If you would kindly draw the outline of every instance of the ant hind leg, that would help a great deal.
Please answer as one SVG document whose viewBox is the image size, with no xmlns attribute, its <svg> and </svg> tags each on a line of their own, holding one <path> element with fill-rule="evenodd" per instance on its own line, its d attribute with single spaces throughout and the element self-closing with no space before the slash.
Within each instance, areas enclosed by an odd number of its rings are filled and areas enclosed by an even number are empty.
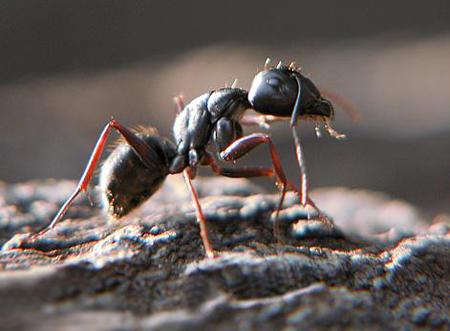
<svg viewBox="0 0 450 331">
<path fill-rule="evenodd" d="M 107 123 L 101 133 L 90 157 L 86 167 L 74 191 L 61 207 L 58 212 L 49 225 L 34 235 L 36 236 L 41 235 L 50 230 L 61 220 L 78 195 L 82 192 L 86 192 L 89 183 L 103 151 L 108 137 L 112 129 L 116 130 L 141 158 L 144 163 L 148 165 L 151 165 L 158 161 L 153 159 L 150 148 L 143 140 L 138 137 L 129 129 L 125 127 L 115 120 L 112 120 Z"/>
</svg>

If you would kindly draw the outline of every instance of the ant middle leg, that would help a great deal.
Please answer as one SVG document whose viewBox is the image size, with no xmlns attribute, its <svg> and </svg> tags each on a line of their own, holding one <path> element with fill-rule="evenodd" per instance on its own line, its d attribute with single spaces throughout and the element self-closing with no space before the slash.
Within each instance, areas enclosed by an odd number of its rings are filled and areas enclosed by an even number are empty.
<svg viewBox="0 0 450 331">
<path fill-rule="evenodd" d="M 268 144 L 272 162 L 274 175 L 276 176 L 278 184 L 281 186 L 281 194 L 279 203 L 276 211 L 274 223 L 274 235 L 279 239 L 278 222 L 278 217 L 284 202 L 285 196 L 288 188 L 293 188 L 296 190 L 294 186 L 288 182 L 288 181 L 283 168 L 281 164 L 281 160 L 278 152 L 269 135 L 261 133 L 254 133 L 236 140 L 224 150 L 220 154 L 221 158 L 227 161 L 237 160 L 261 144 L 265 143 Z"/>
<path fill-rule="evenodd" d="M 272 168 L 257 167 L 253 168 L 242 168 L 238 169 L 234 168 L 224 168 L 219 166 L 214 158 L 206 151 L 202 161 L 201 165 L 209 165 L 214 172 L 222 176 L 234 178 L 265 177 L 270 177 L 274 176 L 274 172 Z M 191 194 L 196 212 L 196 216 L 199 223 L 201 236 L 207 257 L 212 259 L 216 255 L 212 246 L 208 233 L 206 221 L 199 199 L 198 194 L 192 182 L 193 174 L 191 168 L 186 168 L 183 172 L 183 176 Z M 278 217 L 279 206 L 276 217 Z M 284 200 L 281 200 L 281 205 Z"/>
<path fill-rule="evenodd" d="M 274 168 L 258 167 L 230 168 L 226 167 L 222 167 L 218 165 L 216 161 L 212 156 L 208 154 L 205 158 L 203 164 L 211 167 L 212 171 L 219 175 L 232 178 L 241 178 L 264 177 L 271 177 L 275 176 Z M 274 221 L 273 230 L 274 235 L 277 239 L 281 238 L 278 219 L 279 213 L 282 207 L 284 200 L 287 188 L 297 191 L 288 181 L 283 189 L 278 206 L 276 212 Z"/>
<path fill-rule="evenodd" d="M 261 144 L 266 143 L 268 144 L 272 161 L 273 168 L 278 181 L 282 185 L 287 187 L 288 183 L 287 178 L 281 164 L 281 160 L 279 155 L 274 145 L 270 136 L 266 134 L 260 133 L 255 133 L 247 136 L 242 137 L 236 140 L 220 153 L 221 158 L 226 161 L 233 161 L 238 159 L 245 155 L 252 150 Z"/>
<path fill-rule="evenodd" d="M 300 190 L 298 191 L 299 195 L 300 202 L 302 206 L 311 205 L 318 213 L 318 218 L 327 223 L 332 223 L 329 219 L 317 206 L 314 202 L 309 196 L 308 181 L 306 173 L 306 168 L 302 148 L 298 134 L 296 129 L 296 125 L 291 126 L 292 132 L 294 139 L 296 154 L 300 172 Z"/>
<path fill-rule="evenodd" d="M 198 194 L 192 182 L 192 173 L 190 169 L 191 168 L 187 168 L 183 171 L 183 175 L 186 183 L 191 194 L 196 212 L 196 217 L 198 221 L 200 228 L 200 234 L 205 250 L 206 254 L 208 258 L 215 258 L 215 253 L 212 247 L 207 228 L 206 219 L 202 210 L 199 200 Z"/>
</svg>

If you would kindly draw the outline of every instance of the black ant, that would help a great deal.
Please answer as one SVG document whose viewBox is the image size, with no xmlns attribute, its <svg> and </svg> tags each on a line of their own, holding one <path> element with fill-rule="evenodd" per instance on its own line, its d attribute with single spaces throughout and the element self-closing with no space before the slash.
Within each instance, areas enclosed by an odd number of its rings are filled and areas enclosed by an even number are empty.
<svg viewBox="0 0 450 331">
<path fill-rule="evenodd" d="M 154 194 L 161 186 L 167 175 L 182 173 L 192 196 L 200 229 L 201 236 L 207 256 L 214 257 L 214 251 L 209 239 L 205 218 L 195 189 L 192 182 L 196 175 L 198 166 L 209 166 L 216 174 L 228 177 L 275 177 L 281 188 L 281 195 L 275 217 L 275 224 L 287 190 L 296 188 L 288 182 L 280 161 L 279 155 L 269 135 L 262 133 L 254 133 L 243 137 L 242 124 L 257 124 L 262 126 L 285 117 L 291 117 L 291 125 L 294 129 L 298 117 L 324 120 L 330 134 L 335 135 L 329 123 L 335 113 L 330 102 L 322 97 L 315 85 L 292 66 L 287 67 L 280 64 L 275 68 L 269 68 L 266 60 L 265 70 L 256 75 L 249 92 L 235 87 L 217 89 L 199 96 L 185 106 L 181 97 L 175 99 L 179 109 L 173 128 L 175 145 L 168 139 L 159 135 L 155 129 L 142 127 L 135 130 L 129 129 L 113 119 L 104 127 L 76 189 L 60 209 L 50 224 L 41 233 L 51 230 L 63 216 L 80 192 L 86 192 L 111 130 L 117 131 L 122 138 L 101 167 L 100 184 L 104 207 L 107 213 L 116 218 L 124 216 Z M 207 148 L 210 142 L 214 143 L 220 159 L 227 161 L 237 160 L 261 144 L 268 144 L 273 167 L 269 168 L 264 167 L 226 168 L 219 165 Z M 310 204 L 318 210 L 307 195 L 306 178 L 298 134 L 293 130 L 301 173 L 300 201 L 302 205 Z M 251 116 L 243 114 L 250 108 L 263 115 Z"/>
</svg>

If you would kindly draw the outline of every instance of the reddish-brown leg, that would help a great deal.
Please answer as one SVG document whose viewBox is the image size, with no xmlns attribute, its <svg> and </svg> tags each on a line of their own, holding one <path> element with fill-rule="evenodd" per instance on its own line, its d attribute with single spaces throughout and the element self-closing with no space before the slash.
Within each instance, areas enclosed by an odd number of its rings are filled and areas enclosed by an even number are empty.
<svg viewBox="0 0 450 331">
<path fill-rule="evenodd" d="M 270 177 L 274 175 L 272 168 L 264 168 L 260 167 L 256 168 L 243 168 L 239 169 L 233 168 L 221 168 L 209 153 L 205 153 L 202 165 L 209 165 L 214 172 L 220 175 L 234 178 L 263 176 Z M 184 178 L 191 194 L 194 204 L 197 219 L 200 226 L 200 233 L 205 249 L 207 257 L 211 258 L 215 256 L 209 236 L 207 228 L 206 220 L 199 201 L 198 195 L 192 182 L 192 177 L 190 168 L 183 171 Z"/>
<path fill-rule="evenodd" d="M 198 194 L 193 185 L 189 168 L 183 171 L 184 178 L 193 199 L 194 205 L 196 211 L 196 215 L 200 228 L 200 234 L 202 239 L 206 254 L 208 258 L 214 258 L 215 254 L 210 241 L 205 217 L 202 210 L 199 200 Z"/>
<path fill-rule="evenodd" d="M 255 133 L 238 139 L 228 146 L 225 150 L 220 153 L 221 158 L 227 161 L 237 160 L 261 144 L 265 143 L 269 145 L 270 153 L 274 170 L 278 180 L 282 184 L 287 185 L 287 179 L 284 171 L 282 167 L 280 158 L 278 153 L 269 135 L 261 133 Z"/>
<path fill-rule="evenodd" d="M 238 159 L 243 156 L 256 147 L 264 143 L 268 144 L 270 152 L 273 168 L 278 182 L 281 187 L 281 194 L 279 204 L 276 213 L 274 223 L 274 235 L 279 239 L 278 226 L 278 216 L 283 204 L 288 186 L 293 187 L 289 183 L 282 167 L 280 157 L 269 135 L 260 133 L 255 133 L 241 138 L 235 141 L 223 151 L 220 154 L 223 159 L 229 161 Z"/>
<path fill-rule="evenodd" d="M 298 87 L 298 92 L 291 117 L 290 124 L 295 144 L 297 161 L 300 169 L 300 187 L 299 196 L 301 205 L 306 206 L 307 202 L 311 205 L 319 212 L 320 218 L 324 218 L 329 221 L 324 215 L 311 200 L 308 195 L 308 185 L 306 173 L 306 168 L 303 154 L 299 137 L 296 130 L 297 123 L 300 113 L 301 87 L 300 89 L 301 83 L 300 78 L 296 74 L 295 78 L 297 82 Z"/>
<path fill-rule="evenodd" d="M 209 165 L 214 172 L 219 175 L 232 178 L 240 178 L 263 177 L 270 177 L 274 176 L 274 171 L 272 168 L 258 167 L 251 167 L 235 168 L 221 167 L 212 156 L 208 153 L 206 153 L 203 160 L 202 165 Z"/>
<path fill-rule="evenodd" d="M 300 187 L 299 196 L 301 205 L 305 206 L 308 200 L 310 200 L 308 194 L 308 183 L 306 173 L 306 168 L 303 154 L 299 137 L 296 130 L 296 126 L 292 126 L 292 132 L 294 139 L 296 151 L 296 155 L 300 171 Z"/>
<path fill-rule="evenodd" d="M 303 154 L 299 138 L 294 126 L 292 127 L 294 139 L 296 150 L 296 155 L 298 162 L 300 170 L 300 191 L 293 189 L 298 192 L 300 201 L 302 205 L 310 204 L 312 206 L 320 212 L 320 211 L 314 203 L 309 197 L 308 190 L 308 183 L 306 175 L 306 168 Z M 261 127 L 266 128 L 273 122 L 282 121 L 288 120 L 288 118 L 279 117 L 267 115 L 244 115 L 240 122 L 241 124 L 246 125 L 257 125 Z"/>
<path fill-rule="evenodd" d="M 204 161 L 204 165 L 210 165 L 211 169 L 217 174 L 227 177 L 236 178 L 266 177 L 273 177 L 275 174 L 274 169 L 270 168 L 260 167 L 254 167 L 250 168 L 246 167 L 242 168 L 231 168 L 223 167 L 219 166 L 214 158 L 210 154 L 206 154 Z M 279 213 L 282 207 L 286 193 L 288 187 L 296 191 L 298 190 L 287 181 L 285 186 L 284 184 L 280 200 L 277 209 L 275 217 L 273 230 L 275 238 L 280 238 L 279 224 L 278 219 Z"/>
<path fill-rule="evenodd" d="M 296 130 L 296 126 L 295 125 L 291 127 L 294 139 L 296 151 L 296 155 L 298 163 L 300 170 L 300 189 L 298 192 L 301 205 L 305 206 L 308 204 L 312 206 L 318 213 L 320 219 L 328 223 L 331 222 L 321 210 L 317 206 L 309 196 L 308 186 L 308 182 L 306 174 L 306 168 L 303 154 L 300 141 L 298 134 Z"/>
<path fill-rule="evenodd" d="M 153 164 L 154 160 L 150 157 L 151 154 L 149 148 L 150 148 L 144 141 L 139 138 L 130 130 L 123 126 L 115 120 L 111 120 L 104 128 L 95 146 L 84 171 L 75 190 L 62 206 L 52 221 L 47 227 L 40 231 L 37 235 L 42 234 L 51 229 L 60 221 L 77 196 L 82 192 L 86 192 L 89 183 L 91 179 L 96 166 L 104 149 L 108 137 L 112 129 L 117 130 L 122 135 L 125 140 L 143 160 L 147 164 Z"/>
</svg>

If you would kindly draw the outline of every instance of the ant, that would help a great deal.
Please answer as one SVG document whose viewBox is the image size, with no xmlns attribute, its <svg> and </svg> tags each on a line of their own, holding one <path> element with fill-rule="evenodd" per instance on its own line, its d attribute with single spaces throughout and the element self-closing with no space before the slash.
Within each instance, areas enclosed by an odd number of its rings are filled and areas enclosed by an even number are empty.
<svg viewBox="0 0 450 331">
<path fill-rule="evenodd" d="M 275 68 L 269 68 L 267 60 L 264 71 L 257 74 L 248 92 L 235 86 L 217 89 L 201 95 L 185 105 L 181 97 L 174 98 L 179 110 L 173 126 L 174 143 L 167 138 L 159 135 L 156 129 L 148 127 L 139 127 L 135 130 L 130 129 L 113 119 L 106 124 L 95 146 L 82 176 L 75 190 L 62 206 L 49 225 L 37 234 L 41 234 L 53 228 L 62 218 L 77 196 L 82 192 L 86 192 L 94 171 L 106 144 L 107 139 L 112 130 L 117 131 L 121 137 L 118 143 L 101 167 L 99 184 L 102 194 L 103 206 L 107 214 L 115 218 L 123 217 L 153 195 L 161 186 L 168 175 L 182 173 L 192 197 L 204 247 L 207 257 L 214 257 L 214 252 L 208 234 L 205 217 L 202 210 L 197 193 L 192 183 L 199 166 L 208 166 L 218 175 L 235 178 L 242 177 L 276 177 L 277 184 L 281 187 L 281 194 L 275 216 L 275 225 L 288 189 L 297 190 L 288 180 L 282 167 L 279 155 L 269 135 L 262 133 L 254 133 L 243 137 L 242 124 L 266 126 L 270 123 L 290 116 L 301 173 L 300 203 L 304 206 L 308 203 L 321 213 L 307 194 L 305 169 L 299 140 L 295 130 L 295 126 L 299 117 L 307 119 L 322 119 L 330 134 L 339 137 L 329 124 L 334 115 L 333 105 L 323 97 L 310 79 L 304 76 L 292 66 L 287 67 L 280 64 Z M 218 153 L 218 158 L 224 161 L 236 161 L 261 144 L 268 144 L 272 163 L 272 168 L 262 167 L 228 168 L 220 166 L 207 148 L 212 142 Z M 250 108 L 262 115 L 251 116 L 243 114 Z"/>
</svg>

